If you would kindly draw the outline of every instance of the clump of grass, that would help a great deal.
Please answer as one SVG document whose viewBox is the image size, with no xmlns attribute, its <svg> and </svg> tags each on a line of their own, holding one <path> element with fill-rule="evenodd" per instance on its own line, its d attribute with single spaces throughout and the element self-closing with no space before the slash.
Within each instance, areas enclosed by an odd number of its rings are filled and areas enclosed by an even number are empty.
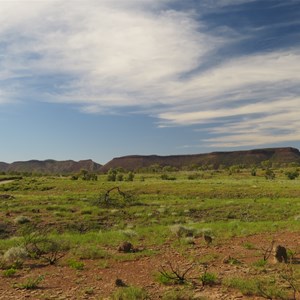
<svg viewBox="0 0 300 300">
<path fill-rule="evenodd" d="M 94 295 L 95 293 L 94 289 L 91 287 L 87 288 L 85 288 L 84 293 L 86 295 Z"/>
<path fill-rule="evenodd" d="M 250 242 L 245 242 L 243 245 L 244 248 L 250 250 L 255 250 L 256 248 L 254 244 Z"/>
<path fill-rule="evenodd" d="M 191 291 L 181 290 L 170 290 L 172 291 L 168 291 L 163 294 L 161 299 L 164 300 L 191 300 L 196 299 Z M 198 299 L 201 300 L 202 298 Z"/>
<path fill-rule="evenodd" d="M 121 231 L 124 236 L 128 238 L 133 238 L 137 236 L 138 235 L 137 232 L 131 229 L 126 229 Z"/>
<path fill-rule="evenodd" d="M 238 290 L 244 295 L 249 296 L 253 296 L 257 294 L 258 293 L 257 282 L 253 279 L 246 279 L 234 277 L 226 279 L 223 282 L 224 285 L 230 288 L 233 288 Z"/>
<path fill-rule="evenodd" d="M 253 263 L 254 268 L 255 267 L 262 268 L 266 266 L 267 264 L 267 260 L 261 259 L 258 260 Z"/>
<path fill-rule="evenodd" d="M 169 285 L 173 284 L 174 280 L 171 279 L 171 272 L 170 274 L 169 272 L 167 277 L 166 274 L 163 274 L 159 272 L 160 273 L 155 274 L 155 280 L 159 283 L 163 285 Z"/>
<path fill-rule="evenodd" d="M 82 262 L 77 261 L 77 260 L 72 259 L 68 261 L 68 266 L 76 270 L 83 270 L 84 268 L 84 263 Z"/>
<path fill-rule="evenodd" d="M 3 271 L 3 276 L 6 277 L 13 277 L 16 273 L 16 269 L 14 268 L 10 268 L 8 269 Z"/>
<path fill-rule="evenodd" d="M 218 278 L 217 280 L 217 275 L 213 273 L 205 271 L 200 277 L 200 280 L 203 286 L 207 286 L 207 285 L 211 286 L 217 284 Z"/>
<path fill-rule="evenodd" d="M 44 280 L 44 276 L 42 275 L 37 276 L 39 277 L 33 278 L 28 278 L 25 282 L 18 284 L 17 283 L 14 287 L 18 288 L 23 289 L 29 290 L 36 289 L 38 288 L 40 283 Z"/>
<path fill-rule="evenodd" d="M 108 252 L 94 245 L 84 245 L 73 251 L 73 252 L 75 256 L 81 259 L 105 259 L 109 257 L 110 255 Z"/>
<path fill-rule="evenodd" d="M 290 299 L 287 294 L 287 291 L 280 287 L 274 278 L 264 278 L 266 279 L 258 278 L 247 279 L 234 277 L 226 280 L 222 283 L 226 286 L 240 290 L 243 295 L 250 296 L 260 296 L 267 299 L 281 299 L 285 300 Z"/>
<path fill-rule="evenodd" d="M 145 290 L 138 287 L 134 287 L 132 286 L 130 287 L 124 287 L 119 289 L 112 294 L 112 299 L 115 300 L 145 300 L 150 298 Z"/>
</svg>

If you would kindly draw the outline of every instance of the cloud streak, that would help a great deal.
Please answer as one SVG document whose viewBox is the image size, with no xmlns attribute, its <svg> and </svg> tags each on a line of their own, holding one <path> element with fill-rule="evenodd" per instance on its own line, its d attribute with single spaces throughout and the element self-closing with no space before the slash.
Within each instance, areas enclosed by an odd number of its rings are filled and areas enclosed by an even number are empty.
<svg viewBox="0 0 300 300">
<path fill-rule="evenodd" d="M 300 50 L 297 46 L 282 50 L 274 49 L 266 53 L 250 53 L 236 57 L 220 58 L 222 48 L 248 38 L 223 25 L 215 31 L 208 30 L 200 12 L 192 10 L 176 10 L 175 1 L 141 0 L 104 0 L 100 1 L 90 0 L 83 2 L 46 0 L 33 2 L 19 1 L 1 3 L 0 14 L 0 49 L 3 54 L 0 58 L 0 104 L 19 100 L 36 99 L 49 102 L 66 103 L 79 107 L 84 113 L 104 113 L 121 111 L 125 108 L 146 113 L 157 118 L 160 127 L 177 126 L 199 126 L 210 123 L 210 137 L 201 141 L 211 146 L 226 147 L 255 145 L 300 140 L 300 123 L 295 116 L 299 112 L 300 74 L 299 70 Z M 255 2 L 243 0 L 210 1 L 210 9 Z M 203 2 L 203 7 L 209 5 Z"/>
</svg>

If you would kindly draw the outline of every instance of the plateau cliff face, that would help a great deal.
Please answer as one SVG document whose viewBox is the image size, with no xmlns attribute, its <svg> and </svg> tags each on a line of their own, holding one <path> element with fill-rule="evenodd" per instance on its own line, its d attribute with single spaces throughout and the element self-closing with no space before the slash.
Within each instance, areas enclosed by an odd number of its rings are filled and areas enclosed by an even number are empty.
<svg viewBox="0 0 300 300">
<path fill-rule="evenodd" d="M 180 169 L 194 165 L 199 166 L 209 165 L 217 168 L 222 165 L 227 167 L 233 165 L 242 164 L 246 166 L 258 165 L 262 162 L 268 160 L 273 163 L 283 164 L 295 162 L 300 164 L 300 154 L 299 149 L 288 147 L 286 148 L 275 148 L 259 149 L 244 151 L 218 152 L 214 152 L 206 154 L 182 155 L 161 156 L 153 155 L 146 156 L 136 155 L 127 156 L 115 158 L 106 164 L 101 169 L 102 172 L 106 172 L 111 168 L 122 168 L 133 171 L 142 168 L 146 168 L 152 165 L 158 164 L 163 167 L 166 166 L 171 166 Z"/>
<path fill-rule="evenodd" d="M 217 168 L 221 165 L 227 167 L 240 164 L 247 166 L 259 165 L 264 161 L 268 160 L 272 163 L 281 164 L 300 163 L 300 151 L 295 148 L 287 147 L 285 148 L 274 148 L 258 149 L 245 151 L 215 152 L 204 154 L 182 155 L 174 155 L 166 156 L 150 155 L 146 156 L 142 155 L 134 155 L 119 157 L 113 159 L 103 166 L 91 160 L 82 160 L 77 162 L 72 160 L 59 161 L 53 160 L 46 160 L 42 161 L 36 160 L 14 162 L 10 164 L 4 162 L 0 162 L 0 172 L 15 173 L 22 173 L 59 174 L 72 174 L 77 173 L 84 169 L 90 172 L 97 173 L 103 173 L 112 168 L 122 168 L 129 171 L 132 171 L 143 168 L 148 168 L 153 165 L 168 166 L 174 167 L 178 169 L 182 169 L 188 167 L 195 166 L 199 167 L 206 166 Z"/>
</svg>

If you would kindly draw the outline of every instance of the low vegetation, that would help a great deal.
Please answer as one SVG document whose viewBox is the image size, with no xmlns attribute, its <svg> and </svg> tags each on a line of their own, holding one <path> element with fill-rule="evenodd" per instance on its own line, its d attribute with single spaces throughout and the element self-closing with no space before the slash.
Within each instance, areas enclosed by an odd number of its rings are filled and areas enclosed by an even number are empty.
<svg viewBox="0 0 300 300">
<path fill-rule="evenodd" d="M 17 298 L 21 290 L 45 288 L 45 297 L 52 297 L 51 281 L 55 273 L 64 272 L 74 281 L 66 283 L 80 287 L 79 299 L 92 295 L 98 298 L 104 296 L 113 299 L 193 299 L 196 295 L 200 299 L 216 299 L 214 292 L 249 296 L 261 299 L 299 299 L 300 266 L 299 261 L 300 198 L 299 170 L 296 166 L 281 168 L 266 164 L 249 168 L 237 167 L 188 171 L 177 171 L 173 169 L 157 168 L 153 172 L 135 173 L 122 170 L 110 170 L 107 174 L 99 175 L 83 172 L 69 176 L 30 176 L 18 177 L 0 186 L 0 260 L 1 276 L 4 281 L 0 285 L 0 289 L 14 293 Z M 279 245 L 286 249 L 286 258 L 275 264 L 274 250 Z"/>
</svg>

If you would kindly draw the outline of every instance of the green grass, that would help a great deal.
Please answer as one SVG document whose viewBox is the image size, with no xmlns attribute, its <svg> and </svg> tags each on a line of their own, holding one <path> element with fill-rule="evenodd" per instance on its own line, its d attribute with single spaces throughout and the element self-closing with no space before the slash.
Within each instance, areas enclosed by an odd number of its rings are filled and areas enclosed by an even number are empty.
<svg viewBox="0 0 300 300">
<path fill-rule="evenodd" d="M 134 287 L 130 286 L 132 287 L 127 287 L 121 288 L 114 292 L 112 296 L 112 299 L 115 300 L 143 300 L 150 299 L 146 291 L 138 287 Z"/>
<path fill-rule="evenodd" d="M 17 270 L 13 268 L 9 268 L 9 269 L 3 271 L 2 273 L 4 277 L 12 277 L 16 274 Z"/>
<path fill-rule="evenodd" d="M 21 289 L 31 290 L 39 288 L 40 283 L 44 280 L 44 276 L 42 275 L 37 276 L 39 277 L 31 278 L 32 277 L 25 279 L 27 280 L 19 284 L 16 284 L 15 287 Z"/>
<path fill-rule="evenodd" d="M 152 237 L 150 243 L 162 243 L 167 239 L 169 234 L 167 227 L 174 224 L 192 224 L 196 228 L 210 227 L 216 234 L 228 236 L 244 235 L 267 231 L 276 231 L 280 228 L 288 228 L 299 231 L 300 223 L 296 216 L 300 216 L 299 189 L 298 180 L 288 180 L 283 177 L 272 181 L 267 181 L 263 177 L 238 174 L 232 177 L 223 172 L 217 173 L 210 179 L 203 179 L 187 180 L 188 172 L 178 172 L 176 181 L 161 180 L 159 175 L 145 174 L 145 181 L 139 181 L 138 177 L 132 182 L 121 182 L 115 183 L 107 182 L 105 176 L 99 176 L 99 181 L 91 182 L 79 180 L 75 182 L 65 177 L 61 178 L 51 177 L 26 178 L 1 186 L 0 189 L 8 190 L 16 199 L 1 201 L 0 206 L 1 211 L 8 212 L 16 218 L 25 215 L 35 224 L 44 223 L 52 230 L 57 230 L 66 234 L 87 233 L 101 231 L 112 237 L 113 245 L 121 242 L 122 238 L 117 230 L 125 230 L 130 227 L 145 236 Z M 137 203 L 124 208 L 108 208 L 96 206 L 95 201 L 101 193 L 117 184 L 124 192 L 129 192 L 135 195 Z M 12 218 L 3 215 L 2 219 L 8 224 L 13 222 Z M 150 234 L 151 230 L 156 232 L 159 226 L 159 235 L 156 239 Z"/>
<path fill-rule="evenodd" d="M 102 269 L 113 267 L 116 262 L 133 261 L 161 253 L 162 246 L 166 245 L 183 256 L 186 260 L 210 264 L 218 261 L 222 258 L 215 252 L 193 257 L 195 250 L 193 242 L 196 241 L 196 247 L 206 247 L 201 241 L 202 232 L 208 232 L 214 237 L 212 248 L 236 237 L 245 237 L 265 232 L 270 237 L 278 231 L 300 232 L 300 179 L 290 180 L 285 175 L 286 170 L 275 170 L 276 176 L 275 180 L 266 180 L 262 169 L 257 168 L 257 176 L 251 176 L 251 169 L 229 175 L 227 170 L 218 171 L 176 172 L 165 173 L 170 179 L 175 176 L 176 180 L 161 180 L 162 173 L 152 174 L 136 174 L 133 182 L 107 182 L 107 175 L 99 175 L 97 181 L 72 180 L 68 177 L 43 176 L 39 177 L 25 177 L 0 186 L 0 194 L 8 194 L 14 197 L 0 200 L 0 258 L 8 249 L 22 245 L 22 230 L 29 225 L 45 229 L 48 237 L 55 241 L 62 241 L 71 247 L 63 261 L 71 268 L 85 271 L 84 259 L 95 260 L 95 265 Z M 254 264 L 249 265 L 258 275 L 248 279 L 236 278 L 228 278 L 221 283 L 229 289 L 239 289 L 243 294 L 251 296 L 265 294 L 270 296 L 285 299 L 284 291 L 271 280 L 264 281 L 259 273 L 268 271 L 269 266 L 257 260 Z M 105 206 L 98 201 L 106 191 L 117 186 L 124 192 L 133 195 L 134 201 L 115 205 Z M 142 289 L 134 287 L 122 288 L 118 287 L 111 299 L 146 299 L 147 295 Z M 132 243 L 134 247 L 141 250 L 134 253 L 118 253 L 117 248 L 125 241 Z M 25 289 L 36 288 L 43 278 L 30 278 L 22 284 Z M 211 273 L 207 273 L 207 278 L 200 279 L 207 284 L 219 283 L 222 279 Z M 181 293 L 176 291 L 163 294 L 161 299 L 180 299 Z M 244 241 L 243 248 L 248 250 L 256 250 L 256 245 Z M 174 232 L 176 226 L 188 229 L 181 234 Z M 13 276 L 13 271 L 3 270 L 2 277 Z M 238 265 L 240 261 L 232 259 L 229 264 Z M 22 216 L 26 216 L 30 222 L 22 222 Z M 185 299 L 189 299 L 189 293 L 184 290 Z M 85 294 L 93 293 L 92 289 L 87 288 Z M 119 195 L 112 194 L 112 198 L 119 199 Z M 295 264 L 295 272 L 299 271 L 299 266 Z M 164 283 L 161 277 L 158 282 Z M 253 256 L 258 254 L 253 251 Z"/>
</svg>

